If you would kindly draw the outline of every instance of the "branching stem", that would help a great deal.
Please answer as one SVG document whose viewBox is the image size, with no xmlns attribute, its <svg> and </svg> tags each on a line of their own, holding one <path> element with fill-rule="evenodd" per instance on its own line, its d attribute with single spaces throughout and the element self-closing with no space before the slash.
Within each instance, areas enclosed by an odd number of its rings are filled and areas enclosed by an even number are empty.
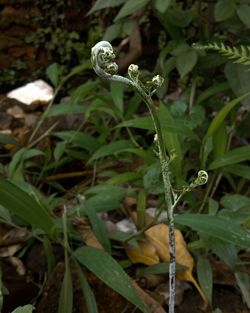
<svg viewBox="0 0 250 313">
<path fill-rule="evenodd" d="M 151 81 L 146 82 L 145 84 L 141 82 L 138 66 L 131 64 L 128 69 L 129 78 L 124 77 L 116 74 L 118 67 L 114 61 L 115 57 L 111 44 L 105 41 L 101 41 L 92 48 L 91 60 L 93 68 L 97 75 L 108 80 L 123 83 L 133 88 L 140 96 L 147 106 L 153 121 L 156 134 L 155 140 L 157 145 L 164 187 L 165 202 L 168 215 L 169 235 L 169 250 L 170 254 L 169 275 L 169 313 L 174 313 L 175 309 L 175 270 L 176 266 L 175 257 L 175 244 L 174 209 L 184 193 L 207 180 L 207 173 L 203 171 L 198 172 L 198 177 L 188 188 L 184 189 L 178 197 L 175 193 L 172 188 L 170 177 L 169 164 L 169 158 L 166 153 L 166 149 L 162 131 L 156 108 L 153 103 L 151 96 L 162 84 L 164 80 L 158 75 L 153 77 Z M 157 223 L 154 222 L 140 231 L 140 233 Z"/>
</svg>

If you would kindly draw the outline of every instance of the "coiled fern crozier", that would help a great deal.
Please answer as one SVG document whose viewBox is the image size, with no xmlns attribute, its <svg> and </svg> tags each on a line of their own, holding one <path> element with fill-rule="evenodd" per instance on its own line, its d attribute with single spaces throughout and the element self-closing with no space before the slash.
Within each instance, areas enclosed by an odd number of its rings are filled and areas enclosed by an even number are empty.
<svg viewBox="0 0 250 313">
<path fill-rule="evenodd" d="M 240 47 L 234 47 L 236 46 L 231 47 L 226 45 L 222 43 L 218 44 L 219 43 L 210 43 L 206 45 L 204 45 L 194 44 L 193 46 L 195 49 L 212 50 L 216 51 L 224 56 L 229 59 L 233 60 L 234 63 L 240 64 L 248 66 L 250 65 L 250 46 L 245 46 L 241 45 Z"/>
</svg>

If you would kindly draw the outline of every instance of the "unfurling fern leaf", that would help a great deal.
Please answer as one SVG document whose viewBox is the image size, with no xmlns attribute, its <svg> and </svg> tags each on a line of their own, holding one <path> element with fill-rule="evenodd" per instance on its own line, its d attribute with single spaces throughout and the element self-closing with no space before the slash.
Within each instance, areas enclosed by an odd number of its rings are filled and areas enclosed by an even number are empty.
<svg viewBox="0 0 250 313">
<path fill-rule="evenodd" d="M 193 47 L 196 49 L 209 50 L 213 50 L 218 52 L 229 59 L 233 60 L 234 63 L 245 65 L 247 66 L 250 65 L 250 46 L 245 46 L 241 45 L 240 47 L 231 47 L 227 46 L 222 43 L 218 44 L 219 43 L 210 43 L 206 45 L 193 44 Z"/>
</svg>

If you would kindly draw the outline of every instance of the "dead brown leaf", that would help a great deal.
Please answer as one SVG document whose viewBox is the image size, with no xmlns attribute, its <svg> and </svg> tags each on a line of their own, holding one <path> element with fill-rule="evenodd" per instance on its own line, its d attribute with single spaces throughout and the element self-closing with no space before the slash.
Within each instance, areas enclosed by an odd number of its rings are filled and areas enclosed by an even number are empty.
<svg viewBox="0 0 250 313">
<path fill-rule="evenodd" d="M 157 254 L 156 248 L 150 243 L 142 240 L 138 242 L 138 247 L 130 245 L 125 245 L 125 250 L 130 260 L 134 263 L 141 263 L 147 265 L 151 265 L 159 263 L 159 257 Z"/>
<path fill-rule="evenodd" d="M 133 284 L 135 288 L 140 296 L 144 301 L 144 302 L 150 313 L 166 313 L 166 312 L 160 304 L 153 298 L 147 293 L 139 286 L 138 285 L 134 280 L 133 283 Z"/>
<path fill-rule="evenodd" d="M 96 237 L 92 230 L 90 225 L 87 219 L 85 218 L 78 218 L 78 217 L 74 219 L 74 225 L 75 225 L 83 240 L 87 246 L 96 248 L 103 249 L 103 247 Z"/>
<path fill-rule="evenodd" d="M 176 276 L 180 280 L 189 281 L 193 283 L 199 293 L 206 304 L 209 302 L 195 279 L 192 274 L 194 263 L 193 257 L 192 257 L 187 248 L 187 246 L 181 232 L 177 229 L 175 229 L 176 258 L 177 263 L 186 267 L 183 271 L 179 271 Z M 145 231 L 146 238 L 148 239 L 151 244 L 155 246 L 157 252 L 161 259 L 166 262 L 169 262 L 169 229 L 167 225 L 163 224 L 159 224 L 152 227 Z"/>
</svg>

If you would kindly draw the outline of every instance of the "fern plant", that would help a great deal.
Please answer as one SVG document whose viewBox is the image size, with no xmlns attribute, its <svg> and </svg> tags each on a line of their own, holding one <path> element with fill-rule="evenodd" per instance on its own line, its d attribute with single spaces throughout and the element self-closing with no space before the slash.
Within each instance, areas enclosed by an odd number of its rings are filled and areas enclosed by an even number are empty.
<svg viewBox="0 0 250 313">
<path fill-rule="evenodd" d="M 245 46 L 241 45 L 240 47 L 234 47 L 236 46 L 231 47 L 226 45 L 223 43 L 208 43 L 210 44 L 204 45 L 194 44 L 193 46 L 195 49 L 212 50 L 216 51 L 224 56 L 229 59 L 233 60 L 234 63 L 240 64 L 248 66 L 250 65 L 250 46 Z"/>
</svg>

